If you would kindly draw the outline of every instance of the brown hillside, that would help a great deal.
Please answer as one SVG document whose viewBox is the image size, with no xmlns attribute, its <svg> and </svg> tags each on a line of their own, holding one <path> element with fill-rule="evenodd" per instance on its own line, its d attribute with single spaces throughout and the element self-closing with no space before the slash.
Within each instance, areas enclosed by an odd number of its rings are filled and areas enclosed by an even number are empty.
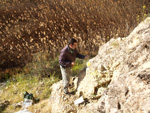
<svg viewBox="0 0 150 113">
<path fill-rule="evenodd" d="M 32 60 L 32 54 L 39 51 L 48 51 L 54 58 L 60 50 L 67 42 L 70 37 L 76 38 L 79 42 L 79 47 L 81 52 L 88 51 L 89 54 L 93 54 L 97 52 L 99 45 L 108 41 L 113 37 L 120 36 L 125 36 L 129 34 L 133 29 L 142 19 L 144 14 L 148 13 L 150 0 L 128 0 L 124 1 L 120 0 L 79 0 L 81 1 L 71 0 L 72 1 L 64 0 L 61 1 L 57 0 L 6 0 L 1 0 L 0 5 L 0 60 L 0 68 L 9 68 L 19 66 L 24 66 L 28 62 Z"/>
</svg>

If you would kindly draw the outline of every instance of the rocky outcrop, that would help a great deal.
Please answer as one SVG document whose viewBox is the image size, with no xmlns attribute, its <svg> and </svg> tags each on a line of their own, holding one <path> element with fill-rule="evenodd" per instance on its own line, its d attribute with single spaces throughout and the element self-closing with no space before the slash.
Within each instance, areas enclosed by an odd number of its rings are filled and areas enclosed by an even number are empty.
<svg viewBox="0 0 150 113">
<path fill-rule="evenodd" d="M 89 61 L 91 65 L 88 67 L 90 71 L 87 71 L 87 75 L 83 81 L 82 80 L 81 84 L 78 90 L 84 92 L 84 95 L 88 97 L 90 93 L 93 93 L 95 85 L 91 86 L 91 84 L 98 84 L 95 79 L 89 80 L 87 84 L 85 80 L 89 78 L 96 78 L 96 74 L 91 75 L 93 74 L 90 73 L 97 70 L 102 74 L 103 70 L 101 71 L 101 66 L 105 67 L 108 72 L 112 71 L 113 75 L 112 79 L 108 87 L 106 92 L 103 96 L 103 102 L 102 99 L 98 100 L 102 102 L 97 106 L 103 106 L 105 110 L 106 113 L 112 113 L 116 112 L 117 113 L 121 112 L 128 113 L 132 112 L 136 113 L 139 112 L 143 112 L 147 113 L 150 112 L 150 96 L 149 98 L 150 92 L 150 42 L 150 18 L 147 18 L 146 20 L 137 26 L 134 30 L 128 37 L 124 38 L 113 39 L 111 40 L 106 44 L 100 47 L 99 52 L 99 54 L 94 58 Z M 90 86 L 88 88 L 83 86 L 88 86 L 86 85 Z M 91 68 L 93 68 L 93 69 L 91 72 Z"/>
<path fill-rule="evenodd" d="M 76 109 L 73 105 L 73 101 L 74 99 L 70 96 L 72 95 L 64 95 L 63 92 L 62 88 L 63 84 L 61 80 L 59 83 L 55 84 L 52 86 L 53 90 L 52 95 L 50 98 L 50 100 L 49 104 L 51 107 L 51 112 L 54 113 L 69 113 L 73 111 L 76 112 Z"/>
<path fill-rule="evenodd" d="M 50 98 L 52 108 L 54 113 L 55 111 L 62 112 L 69 112 L 62 109 L 70 109 L 75 110 L 71 112 L 85 113 L 83 112 L 90 113 L 98 113 L 96 112 L 105 113 L 150 113 L 150 18 L 148 18 L 138 25 L 129 36 L 124 38 L 112 39 L 107 43 L 100 47 L 98 55 L 92 59 L 87 63 L 88 67 L 87 66 L 86 74 L 80 83 L 77 89 L 75 96 L 78 97 L 82 94 L 84 98 L 88 99 L 90 103 L 84 106 L 76 107 L 72 104 L 67 105 L 61 98 L 58 92 L 61 91 L 56 88 L 53 88 L 52 96 Z M 76 98 L 71 98 L 74 96 L 69 97 L 72 101 Z M 96 97 L 94 102 L 92 99 Z M 60 103 L 63 103 L 60 108 Z M 55 86 L 59 86 L 55 84 Z M 55 98 L 55 100 L 51 98 Z M 56 105 L 58 108 L 56 109 Z M 71 107 L 64 107 L 69 106 Z"/>
</svg>

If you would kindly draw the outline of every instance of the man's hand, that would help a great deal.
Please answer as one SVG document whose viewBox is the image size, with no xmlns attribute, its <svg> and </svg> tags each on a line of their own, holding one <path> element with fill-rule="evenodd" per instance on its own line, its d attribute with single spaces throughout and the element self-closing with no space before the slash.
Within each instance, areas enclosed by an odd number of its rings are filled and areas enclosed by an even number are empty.
<svg viewBox="0 0 150 113">
<path fill-rule="evenodd" d="M 74 66 L 75 64 L 75 62 L 72 62 L 71 65 Z"/>
<path fill-rule="evenodd" d="M 86 55 L 84 59 L 88 59 L 88 55 L 87 57 Z"/>
</svg>

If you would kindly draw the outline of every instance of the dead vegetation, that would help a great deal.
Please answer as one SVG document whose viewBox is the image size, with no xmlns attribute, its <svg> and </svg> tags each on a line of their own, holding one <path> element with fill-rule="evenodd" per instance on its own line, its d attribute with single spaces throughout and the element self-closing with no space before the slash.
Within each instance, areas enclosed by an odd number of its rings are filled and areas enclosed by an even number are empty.
<svg viewBox="0 0 150 113">
<path fill-rule="evenodd" d="M 107 42 L 111 38 L 115 38 L 119 36 L 123 37 L 128 35 L 138 23 L 143 19 L 143 15 L 149 13 L 149 0 L 128 0 L 124 1 L 120 0 L 82 0 L 78 1 L 74 0 L 61 0 L 63 1 L 55 0 L 1 0 L 0 5 L 0 60 L 1 58 L 0 65 L 1 69 L 7 68 L 24 66 L 28 62 L 32 61 L 32 54 L 41 51 L 47 51 L 53 58 L 57 55 L 62 47 L 66 44 L 70 37 L 74 37 L 78 40 L 79 44 L 80 51 L 87 54 L 96 54 L 100 44 Z M 145 6 L 145 8 L 142 7 Z"/>
</svg>

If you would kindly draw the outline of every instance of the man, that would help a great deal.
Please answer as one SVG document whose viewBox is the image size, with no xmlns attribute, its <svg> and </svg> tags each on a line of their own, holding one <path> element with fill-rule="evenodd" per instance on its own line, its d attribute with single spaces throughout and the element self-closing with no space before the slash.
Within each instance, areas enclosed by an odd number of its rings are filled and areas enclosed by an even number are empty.
<svg viewBox="0 0 150 113">
<path fill-rule="evenodd" d="M 78 58 L 83 59 L 87 59 L 87 56 L 81 55 L 81 54 L 77 52 L 76 48 L 77 44 L 77 42 L 73 37 L 69 42 L 69 44 L 61 50 L 60 56 L 59 59 L 60 66 L 62 77 L 64 87 L 63 90 L 65 94 L 66 94 L 70 93 L 68 91 L 69 83 L 70 79 L 71 69 L 75 64 L 75 60 L 77 56 Z"/>
</svg>

